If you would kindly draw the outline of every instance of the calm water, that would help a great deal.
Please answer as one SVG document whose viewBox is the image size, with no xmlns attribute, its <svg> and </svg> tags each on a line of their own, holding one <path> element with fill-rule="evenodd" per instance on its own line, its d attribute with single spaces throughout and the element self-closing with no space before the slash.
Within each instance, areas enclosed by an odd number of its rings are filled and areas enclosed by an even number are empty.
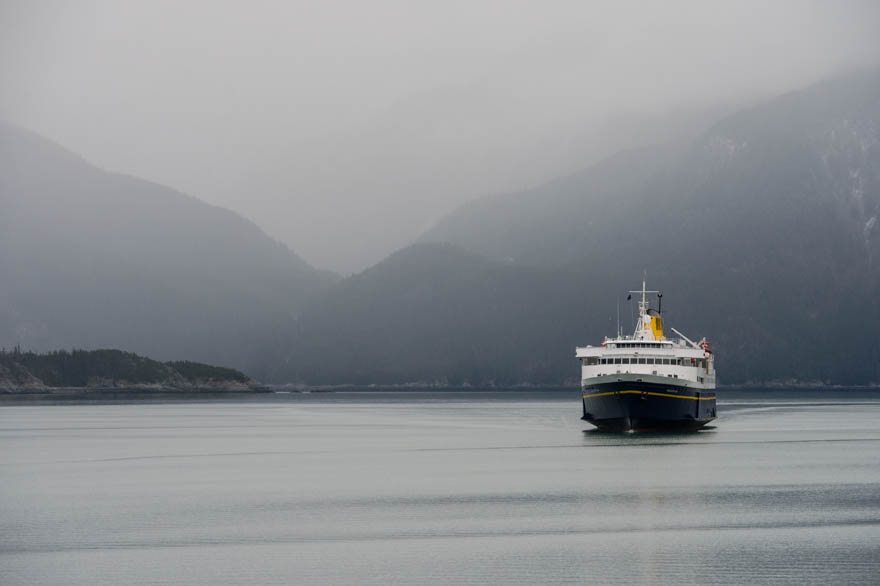
<svg viewBox="0 0 880 586">
<path fill-rule="evenodd" d="M 880 579 L 880 393 L 723 393 L 717 428 L 690 435 L 613 436 L 585 430 L 576 392 L 471 394 L 405 393 L 274 396 L 271 401 L 234 403 L 44 406 L 0 407 L 0 575 L 1 584 L 353 584 L 474 583 L 777 584 L 878 583 Z"/>
</svg>

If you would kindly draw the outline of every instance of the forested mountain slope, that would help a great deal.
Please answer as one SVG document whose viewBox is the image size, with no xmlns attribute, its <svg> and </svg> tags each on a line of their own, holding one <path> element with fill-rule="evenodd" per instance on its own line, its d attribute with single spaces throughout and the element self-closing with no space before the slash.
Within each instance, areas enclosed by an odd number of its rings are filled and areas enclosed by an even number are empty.
<svg viewBox="0 0 880 586">
<path fill-rule="evenodd" d="M 119 347 L 164 359 L 191 359 L 238 367 L 254 372 L 290 330 L 303 301 L 335 280 L 335 276 L 312 268 L 283 245 L 268 238 L 256 225 L 228 210 L 215 207 L 160 185 L 100 170 L 74 154 L 34 134 L 9 125 L 0 125 L 0 345 L 9 348 L 17 344 L 27 349 Z"/>
</svg>

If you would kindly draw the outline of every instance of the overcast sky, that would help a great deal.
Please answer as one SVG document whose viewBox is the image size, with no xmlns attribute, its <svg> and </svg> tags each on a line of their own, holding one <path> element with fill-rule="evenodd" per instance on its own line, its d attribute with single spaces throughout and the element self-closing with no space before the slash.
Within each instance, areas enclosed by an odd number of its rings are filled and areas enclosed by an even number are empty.
<svg viewBox="0 0 880 586">
<path fill-rule="evenodd" d="M 380 1 L 242 2 L 164 0 L 47 2 L 0 0 L 0 117 L 40 133 L 81 154 L 100 167 L 153 180 L 242 213 L 315 265 L 347 273 L 360 270 L 414 239 L 437 218 L 472 197 L 527 187 L 579 169 L 612 150 L 691 131 L 731 108 L 799 87 L 851 67 L 880 64 L 880 1 L 659 2 Z"/>
</svg>

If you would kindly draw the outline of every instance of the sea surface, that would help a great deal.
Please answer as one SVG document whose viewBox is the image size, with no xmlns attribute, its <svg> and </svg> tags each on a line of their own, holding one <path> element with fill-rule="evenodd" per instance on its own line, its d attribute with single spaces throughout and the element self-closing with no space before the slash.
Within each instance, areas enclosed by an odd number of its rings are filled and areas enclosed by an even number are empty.
<svg viewBox="0 0 880 586">
<path fill-rule="evenodd" d="M 581 421 L 578 391 L 362 392 L 274 395 L 244 402 L 0 406 L 0 584 L 497 584 L 578 583 L 647 584 L 880 584 L 880 391 L 719 391 L 719 418 L 713 428 L 691 434 L 608 435 Z"/>
</svg>

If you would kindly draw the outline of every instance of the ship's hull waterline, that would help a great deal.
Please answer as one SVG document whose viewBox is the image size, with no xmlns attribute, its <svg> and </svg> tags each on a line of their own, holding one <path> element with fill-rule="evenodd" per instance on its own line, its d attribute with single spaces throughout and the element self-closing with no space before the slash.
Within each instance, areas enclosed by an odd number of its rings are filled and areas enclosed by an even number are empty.
<svg viewBox="0 0 880 586">
<path fill-rule="evenodd" d="M 716 396 L 714 391 L 689 388 L 681 385 L 630 381 L 617 381 L 604 383 L 595 383 L 584 387 L 582 393 L 583 419 L 604 431 L 686 431 L 699 429 L 716 418 Z"/>
</svg>

